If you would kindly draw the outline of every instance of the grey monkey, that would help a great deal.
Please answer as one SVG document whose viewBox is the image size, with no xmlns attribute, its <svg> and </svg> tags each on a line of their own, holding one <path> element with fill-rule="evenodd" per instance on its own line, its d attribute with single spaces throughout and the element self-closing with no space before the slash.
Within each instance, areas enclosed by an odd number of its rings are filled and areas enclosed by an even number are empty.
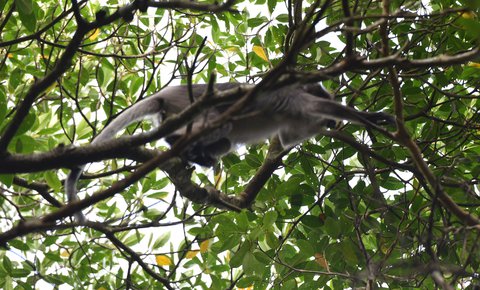
<svg viewBox="0 0 480 290">
<path fill-rule="evenodd" d="M 239 144 L 251 144 L 259 142 L 277 134 L 284 148 L 297 144 L 319 133 L 339 120 L 344 120 L 359 124 L 371 124 L 380 125 L 394 123 L 394 118 L 390 115 L 380 112 L 363 112 L 343 105 L 333 100 L 333 96 L 318 84 L 296 84 L 261 93 L 232 118 L 225 126 L 206 135 L 189 147 L 182 153 L 182 157 L 188 161 L 204 166 L 213 166 L 219 158 L 232 150 Z M 97 135 L 91 144 L 96 144 L 114 138 L 116 134 L 130 124 L 149 118 L 154 120 L 154 124 L 159 124 L 162 120 L 180 112 L 191 104 L 187 85 L 167 87 L 135 104 L 120 114 Z M 205 111 L 193 120 L 191 127 L 192 132 L 202 129 L 205 125 L 214 120 L 235 101 L 225 102 Z M 77 183 L 83 171 L 84 165 L 71 170 L 65 182 L 65 187 L 69 203 L 77 199 Z M 165 137 L 167 143 L 172 144 L 186 133 L 186 129 L 182 128 Z M 193 84 L 192 93 L 194 99 L 198 99 L 207 89 L 207 84 Z M 253 86 L 237 83 L 220 83 L 215 85 L 215 89 L 221 91 L 235 88 L 241 86 Z M 84 215 L 79 211 L 74 217 L 80 222 L 86 221 Z"/>
</svg>

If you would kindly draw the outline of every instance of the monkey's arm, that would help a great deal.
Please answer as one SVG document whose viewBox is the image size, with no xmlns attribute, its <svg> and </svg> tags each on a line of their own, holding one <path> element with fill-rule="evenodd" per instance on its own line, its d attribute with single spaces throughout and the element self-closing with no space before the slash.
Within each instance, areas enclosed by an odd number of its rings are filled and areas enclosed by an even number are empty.
<svg viewBox="0 0 480 290">
<path fill-rule="evenodd" d="M 306 112 L 308 115 L 339 120 L 344 120 L 352 122 L 358 124 L 368 125 L 369 123 L 377 125 L 395 124 L 395 120 L 393 116 L 386 113 L 380 112 L 369 112 L 359 111 L 353 108 L 345 106 L 335 101 L 327 99 L 315 98 L 315 100 L 311 102 L 309 106 L 306 107 Z"/>
<path fill-rule="evenodd" d="M 346 121 L 367 126 L 378 125 L 395 124 L 395 120 L 393 116 L 382 112 L 369 112 L 359 111 L 353 108 L 345 106 L 333 100 L 325 98 L 320 98 L 307 93 L 300 93 L 293 99 L 295 103 L 290 105 L 290 121 L 280 130 L 279 135 L 283 147 L 292 146 L 321 133 L 328 125 L 329 120 Z"/>
</svg>

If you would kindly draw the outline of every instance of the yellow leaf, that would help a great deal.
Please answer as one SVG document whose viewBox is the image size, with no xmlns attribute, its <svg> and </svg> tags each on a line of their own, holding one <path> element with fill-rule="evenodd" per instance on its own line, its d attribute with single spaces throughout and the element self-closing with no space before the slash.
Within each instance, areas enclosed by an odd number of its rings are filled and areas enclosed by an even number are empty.
<svg viewBox="0 0 480 290">
<path fill-rule="evenodd" d="M 60 254 L 61 257 L 63 258 L 67 258 L 71 255 L 70 254 L 67 250 L 62 250 Z"/>
<path fill-rule="evenodd" d="M 387 254 L 389 251 L 390 250 L 388 245 L 385 239 L 383 238 L 382 237 L 379 241 L 380 247 L 380 249 L 383 254 Z"/>
<path fill-rule="evenodd" d="M 108 290 L 106 288 L 102 286 L 103 287 L 100 287 L 96 290 Z"/>
<path fill-rule="evenodd" d="M 96 28 L 88 38 L 93 41 L 94 40 L 98 37 L 100 33 L 100 29 L 98 28 Z"/>
<path fill-rule="evenodd" d="M 478 68 L 480 68 L 480 63 L 473 62 L 469 62 L 468 65 L 468 66 Z"/>
<path fill-rule="evenodd" d="M 47 94 L 57 86 L 57 82 L 52 83 L 49 87 L 47 87 L 44 91 L 44 93 Z"/>
<path fill-rule="evenodd" d="M 254 45 L 253 48 L 253 52 L 258 56 L 264 60 L 268 62 L 269 61 L 264 49 L 260 46 Z"/>
<path fill-rule="evenodd" d="M 320 266 L 328 271 L 329 271 L 328 261 L 325 258 L 321 253 L 315 253 L 315 260 Z"/>
<path fill-rule="evenodd" d="M 157 255 L 155 256 L 157 265 L 162 266 L 166 266 L 171 265 L 173 264 L 171 260 L 168 256 L 164 255 Z"/>
<path fill-rule="evenodd" d="M 13 58 L 14 55 L 12 53 L 8 53 L 7 56 L 7 58 Z"/>
<path fill-rule="evenodd" d="M 185 257 L 188 259 L 192 259 L 193 258 L 198 254 L 199 250 L 191 250 L 193 251 L 189 251 L 187 252 Z"/>
<path fill-rule="evenodd" d="M 227 262 L 229 262 L 231 257 L 230 256 L 230 251 L 227 251 L 226 254 L 225 258 Z"/>
<path fill-rule="evenodd" d="M 205 241 L 201 242 L 200 247 L 200 252 L 203 253 L 207 252 L 209 247 L 209 240 L 203 240 Z"/>
<path fill-rule="evenodd" d="M 470 11 L 465 11 L 467 12 L 459 12 L 459 13 L 462 18 L 469 19 L 473 19 L 477 16 L 476 15 L 474 12 Z"/>
<path fill-rule="evenodd" d="M 218 173 L 218 175 L 217 173 L 214 177 L 215 183 L 214 182 L 215 186 L 216 189 L 220 189 L 222 184 L 223 184 L 224 180 L 225 180 L 222 175 L 222 171 L 220 169 Z"/>
</svg>

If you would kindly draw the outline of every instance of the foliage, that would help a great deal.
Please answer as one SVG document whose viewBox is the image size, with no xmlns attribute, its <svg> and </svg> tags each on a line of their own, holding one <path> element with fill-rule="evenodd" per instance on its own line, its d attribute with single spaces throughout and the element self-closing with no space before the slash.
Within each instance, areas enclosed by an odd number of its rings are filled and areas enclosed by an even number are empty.
<svg viewBox="0 0 480 290">
<path fill-rule="evenodd" d="M 1 235 L 0 289 L 120 289 L 341 289 L 353 287 L 408 289 L 415 288 L 476 289 L 480 284 L 480 192 L 478 187 L 480 170 L 480 127 L 479 0 L 386 1 L 296 1 L 256 0 L 219 3 L 215 1 L 87 1 L 17 0 L 0 2 L 0 182 Z M 180 196 L 162 170 L 150 172 L 113 197 L 96 202 L 91 199 L 92 194 L 113 187 L 136 170 L 141 162 L 112 150 L 106 158 L 94 153 L 105 149 L 93 147 L 89 155 L 66 145 L 85 145 L 124 108 L 170 84 L 208 82 L 215 71 L 219 81 L 261 82 L 265 88 L 284 85 L 288 82 L 321 82 L 343 103 L 361 110 L 389 112 L 397 117 L 397 126 L 367 130 L 360 125 L 344 124 L 291 150 L 259 191 L 249 210 L 234 212 L 194 203 Z M 241 196 L 268 157 L 268 144 L 260 144 L 224 157 L 218 169 L 197 169 L 192 179 L 198 186 L 211 185 L 232 196 Z M 69 168 L 92 160 L 101 161 L 89 166 L 80 184 L 80 197 L 94 204 L 86 212 L 90 222 L 82 227 L 66 217 L 63 183 Z M 128 127 L 128 135 L 150 129 L 149 123 Z M 168 150 L 160 140 L 146 146 L 156 152 Z"/>
</svg>

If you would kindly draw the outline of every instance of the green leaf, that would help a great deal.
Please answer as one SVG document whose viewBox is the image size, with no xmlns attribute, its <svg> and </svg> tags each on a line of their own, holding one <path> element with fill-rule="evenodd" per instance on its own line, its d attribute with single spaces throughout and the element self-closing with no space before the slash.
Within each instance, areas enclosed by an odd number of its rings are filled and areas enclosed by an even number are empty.
<svg viewBox="0 0 480 290">
<path fill-rule="evenodd" d="M 28 15 L 33 14 L 33 1 L 31 0 L 15 0 L 15 4 L 18 12 L 22 14 Z"/>
<path fill-rule="evenodd" d="M 0 174 L 0 180 L 5 186 L 10 187 L 13 183 L 13 182 L 15 175 L 11 174 Z"/>
<path fill-rule="evenodd" d="M 8 1 L 6 0 L 0 0 L 0 11 L 3 11 Z"/>
<path fill-rule="evenodd" d="M 109 206 L 107 211 L 105 215 L 105 217 L 109 218 L 113 217 L 115 212 L 117 208 L 116 202 L 115 202 Z"/>
<path fill-rule="evenodd" d="M 468 36 L 470 37 L 474 40 L 476 40 L 480 39 L 480 22 L 476 19 L 471 19 L 460 17 L 458 21 L 461 25 L 462 28 L 466 31 Z"/>
<path fill-rule="evenodd" d="M 25 154 L 33 153 L 35 150 L 39 150 L 38 143 L 35 139 L 30 136 L 26 135 L 22 135 L 24 136 L 20 136 L 17 138 L 17 141 L 22 143 L 22 148 L 21 150 L 17 150 L 17 152 Z"/>
<path fill-rule="evenodd" d="M 251 28 L 253 28 L 261 25 L 267 22 L 269 20 L 266 17 L 262 16 L 263 17 L 253 18 L 248 19 L 248 26 Z"/>
<path fill-rule="evenodd" d="M 279 239 L 273 232 L 267 231 L 265 236 L 267 245 L 271 247 L 269 248 L 276 248 L 279 244 L 280 243 Z"/>
<path fill-rule="evenodd" d="M 27 244 L 18 239 L 14 239 L 9 241 L 9 245 L 17 249 L 24 251 L 28 251 L 30 248 Z"/>
<path fill-rule="evenodd" d="M 344 240 L 341 244 L 342 253 L 345 260 L 349 265 L 357 265 L 358 261 L 356 247 L 352 242 L 348 240 Z"/>
<path fill-rule="evenodd" d="M 271 15 L 275 9 L 275 8 L 277 4 L 277 0 L 267 0 L 268 8 L 268 9 L 270 13 Z"/>
<path fill-rule="evenodd" d="M 21 135 L 25 133 L 32 128 L 36 120 L 36 113 L 32 110 L 31 109 L 21 124 L 18 130 L 17 131 L 16 136 Z"/>
<path fill-rule="evenodd" d="M 19 17 L 22 23 L 27 29 L 27 30 L 31 32 L 35 32 L 36 26 L 36 16 L 33 12 L 33 4 L 32 0 L 15 0 L 15 2 L 17 6 L 17 10 L 19 14 Z"/>
<path fill-rule="evenodd" d="M 17 278 L 23 278 L 27 277 L 32 274 L 33 274 L 31 269 L 27 268 L 16 268 L 12 270 L 11 275 L 12 277 Z M 20 279 L 19 279 L 15 282 L 19 282 Z"/>
<path fill-rule="evenodd" d="M 125 239 L 123 239 L 123 243 L 128 246 L 132 246 L 138 244 L 138 243 L 141 239 L 141 236 L 137 234 L 137 232 L 135 232 L 135 233 L 130 235 Z"/>
<path fill-rule="evenodd" d="M 334 219 L 330 217 L 327 217 L 325 221 L 325 223 L 324 227 L 327 233 L 333 238 L 338 238 L 341 232 L 340 225 L 339 221 Z"/>
<path fill-rule="evenodd" d="M 0 88 L 0 123 L 1 125 L 6 116 L 7 112 L 7 100 L 5 92 L 3 88 Z"/>
<path fill-rule="evenodd" d="M 2 262 L 3 268 L 7 273 L 11 273 L 13 268 L 13 266 L 11 260 L 7 257 L 9 256 L 3 256 L 2 260 L 3 260 Z"/>
<path fill-rule="evenodd" d="M 307 258 L 307 259 L 310 258 L 314 256 L 314 249 L 312 245 L 309 241 L 302 239 L 298 239 L 296 243 L 300 250 L 300 254 L 304 259 Z"/>
<path fill-rule="evenodd" d="M 164 200 L 167 196 L 168 198 L 169 192 L 162 191 L 158 191 L 148 195 L 148 197 L 160 200 Z"/>
<path fill-rule="evenodd" d="M 382 179 L 381 184 L 382 187 L 391 190 L 398 190 L 404 188 L 405 184 L 399 180 L 390 176 L 386 176 L 388 177 Z"/>
<path fill-rule="evenodd" d="M 13 280 L 11 276 L 9 275 L 7 275 L 4 279 L 4 281 L 3 290 L 12 290 L 14 289 L 13 284 Z"/>
<path fill-rule="evenodd" d="M 64 275 L 50 274 L 51 275 L 46 275 L 43 277 L 45 280 L 45 281 L 54 285 L 62 285 L 66 283 L 66 282 L 70 280 L 69 277 Z"/>
<path fill-rule="evenodd" d="M 278 215 L 277 212 L 273 211 L 266 212 L 263 218 L 263 224 L 265 228 L 269 228 L 270 227 L 274 224 L 277 219 Z"/>
<path fill-rule="evenodd" d="M 62 262 L 63 260 L 61 256 L 60 257 L 59 253 L 56 253 L 55 251 L 55 253 L 49 252 L 50 253 L 45 253 L 46 258 L 47 258 L 52 261 L 58 262 Z"/>
<path fill-rule="evenodd" d="M 166 232 L 162 234 L 156 239 L 156 240 L 152 248 L 156 250 L 164 246 L 170 239 L 171 232 Z"/>
<path fill-rule="evenodd" d="M 51 171 L 48 171 L 44 173 L 44 177 L 48 185 L 57 192 L 60 192 L 62 187 L 60 180 L 55 172 Z"/>
<path fill-rule="evenodd" d="M 245 211 L 244 211 L 240 213 L 236 216 L 236 222 L 238 229 L 240 229 L 242 231 L 247 231 L 249 227 L 249 221 L 247 215 Z"/>
<path fill-rule="evenodd" d="M 247 275 L 254 275 L 259 276 L 264 272 L 265 268 L 265 264 L 262 263 L 257 260 L 253 254 L 254 253 L 246 252 L 244 256 L 242 265 L 244 270 Z"/>
<path fill-rule="evenodd" d="M 279 14 L 277 18 L 276 18 L 279 22 L 288 23 L 289 18 L 288 15 L 289 14 L 280 14 L 280 16 Z"/>
<path fill-rule="evenodd" d="M 229 264 L 232 268 L 236 268 L 241 266 L 243 262 L 245 255 L 250 252 L 251 248 L 251 243 L 246 241 L 246 242 L 243 243 L 238 250 L 238 251 L 235 252 L 230 260 Z"/>
</svg>

